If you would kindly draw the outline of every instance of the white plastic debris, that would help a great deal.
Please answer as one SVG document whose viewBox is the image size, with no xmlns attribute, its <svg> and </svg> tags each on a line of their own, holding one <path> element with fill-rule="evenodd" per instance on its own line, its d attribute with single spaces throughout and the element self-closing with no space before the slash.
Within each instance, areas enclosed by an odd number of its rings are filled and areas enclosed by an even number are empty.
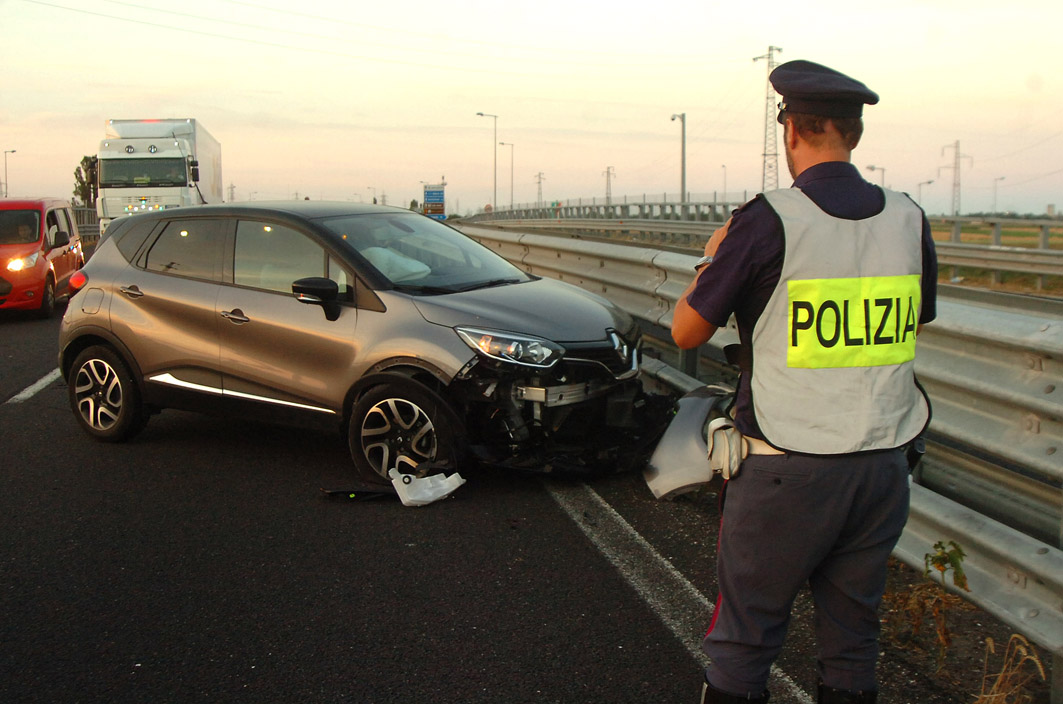
<svg viewBox="0 0 1063 704">
<path fill-rule="evenodd" d="M 413 475 L 400 473 L 395 469 L 390 469 L 389 476 L 403 505 L 408 506 L 420 506 L 428 504 L 447 496 L 466 482 L 457 472 L 449 476 L 437 474 L 420 478 Z"/>
</svg>

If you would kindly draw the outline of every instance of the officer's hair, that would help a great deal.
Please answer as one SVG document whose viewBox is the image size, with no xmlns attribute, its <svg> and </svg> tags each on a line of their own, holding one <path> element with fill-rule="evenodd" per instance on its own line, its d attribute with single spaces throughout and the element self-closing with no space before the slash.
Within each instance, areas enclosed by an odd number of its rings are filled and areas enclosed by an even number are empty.
<svg viewBox="0 0 1063 704">
<path fill-rule="evenodd" d="M 803 113 L 788 112 L 786 116 L 792 119 L 794 128 L 801 138 L 814 143 L 820 141 L 816 136 L 825 134 L 827 121 L 832 123 L 840 135 L 845 146 L 851 150 L 855 149 L 862 137 L 863 127 L 862 118 L 832 118 Z"/>
</svg>

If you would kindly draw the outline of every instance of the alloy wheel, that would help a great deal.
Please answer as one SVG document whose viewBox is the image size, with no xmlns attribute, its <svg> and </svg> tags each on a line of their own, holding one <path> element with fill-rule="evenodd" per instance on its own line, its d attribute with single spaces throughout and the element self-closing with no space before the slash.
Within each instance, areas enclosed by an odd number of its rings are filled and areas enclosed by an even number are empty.
<svg viewBox="0 0 1063 704">
<path fill-rule="evenodd" d="M 435 427 L 431 419 L 420 406 L 404 398 L 386 398 L 373 405 L 363 419 L 361 427 L 361 446 L 365 456 L 375 471 L 383 477 L 387 477 L 390 469 L 396 469 L 399 473 L 414 474 L 417 466 L 424 461 L 434 459 L 437 447 L 437 436 Z"/>
<path fill-rule="evenodd" d="M 108 431 L 119 421 L 123 402 L 123 393 L 121 380 L 115 369 L 105 361 L 100 359 L 89 359 L 79 369 L 75 377 L 74 390 L 77 409 L 85 423 L 93 429 L 99 431 Z"/>
</svg>

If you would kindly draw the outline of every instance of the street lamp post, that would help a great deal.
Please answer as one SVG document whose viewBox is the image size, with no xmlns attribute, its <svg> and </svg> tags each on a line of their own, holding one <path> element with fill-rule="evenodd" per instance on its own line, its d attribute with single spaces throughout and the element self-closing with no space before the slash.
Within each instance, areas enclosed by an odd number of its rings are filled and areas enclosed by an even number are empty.
<svg viewBox="0 0 1063 704">
<path fill-rule="evenodd" d="M 723 170 L 723 200 L 726 205 L 727 199 L 727 168 L 725 164 L 721 165 L 721 167 Z"/>
<path fill-rule="evenodd" d="M 511 146 L 511 188 L 510 209 L 513 210 L 514 206 L 513 188 L 514 186 L 514 158 L 515 146 L 513 143 L 499 142 L 499 145 L 507 146 Z"/>
<path fill-rule="evenodd" d="M 933 178 L 928 181 L 920 181 L 916 184 L 915 189 L 916 193 L 915 198 L 919 205 L 919 207 L 923 207 L 923 186 L 928 186 L 933 182 Z"/>
<path fill-rule="evenodd" d="M 478 111 L 477 116 L 489 117 L 493 118 L 494 129 L 493 140 L 493 196 L 491 204 L 493 210 L 497 205 L 497 148 L 498 144 L 497 135 L 497 120 L 499 116 Z"/>
<path fill-rule="evenodd" d="M 680 203 L 686 203 L 686 144 L 685 113 L 680 113 L 671 115 L 672 122 L 679 118 L 681 122 L 681 184 Z"/>
<path fill-rule="evenodd" d="M 994 178 L 993 187 L 993 209 L 992 211 L 994 215 L 997 213 L 997 183 L 1005 179 L 1006 177 L 1002 176 Z"/>
<path fill-rule="evenodd" d="M 17 150 L 11 149 L 13 150 L 4 150 L 4 197 L 8 197 L 9 193 L 8 170 L 7 167 L 7 155 L 10 154 L 16 153 Z"/>
<path fill-rule="evenodd" d="M 373 193 L 373 204 L 377 203 L 376 189 L 377 188 L 369 186 L 371 187 L 367 187 L 367 190 L 371 190 Z"/>
<path fill-rule="evenodd" d="M 882 172 L 881 179 L 881 184 L 884 189 L 885 187 L 885 168 L 881 167 L 878 167 L 874 165 L 870 165 L 866 167 L 868 170 L 873 172 L 877 170 Z"/>
</svg>

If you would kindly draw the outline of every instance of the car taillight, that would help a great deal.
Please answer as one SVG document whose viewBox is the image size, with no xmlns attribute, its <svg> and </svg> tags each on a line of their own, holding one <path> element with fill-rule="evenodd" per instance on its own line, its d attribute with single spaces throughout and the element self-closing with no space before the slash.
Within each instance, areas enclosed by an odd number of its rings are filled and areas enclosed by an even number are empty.
<svg viewBox="0 0 1063 704">
<path fill-rule="evenodd" d="M 81 270 L 79 270 L 70 276 L 68 283 L 69 293 L 72 296 L 83 288 L 88 282 L 88 276 Z"/>
</svg>

